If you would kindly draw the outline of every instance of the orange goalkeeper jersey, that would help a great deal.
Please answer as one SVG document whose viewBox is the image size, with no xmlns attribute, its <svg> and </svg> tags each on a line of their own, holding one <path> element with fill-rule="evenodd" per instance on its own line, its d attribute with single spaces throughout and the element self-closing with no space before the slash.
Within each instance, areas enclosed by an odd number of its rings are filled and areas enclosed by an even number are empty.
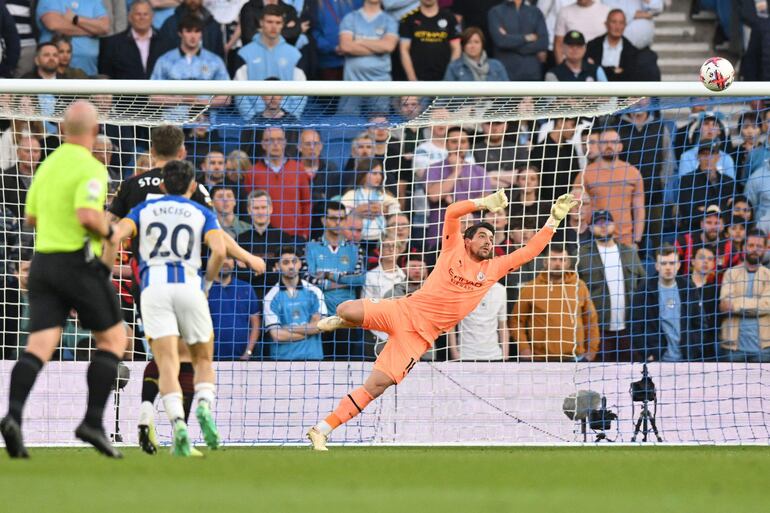
<svg viewBox="0 0 770 513">
<path fill-rule="evenodd" d="M 540 254 L 553 237 L 554 231 L 548 227 L 542 228 L 530 241 L 527 245 L 509 254 L 480 262 L 475 262 L 465 250 L 463 235 L 460 230 L 460 217 L 477 210 L 472 200 L 467 200 L 452 204 L 447 208 L 442 237 L 442 246 L 436 266 L 421 288 L 405 299 L 412 323 L 419 334 L 432 343 L 440 334 L 449 330 L 476 308 L 490 287 L 506 274 L 515 270 Z"/>
</svg>

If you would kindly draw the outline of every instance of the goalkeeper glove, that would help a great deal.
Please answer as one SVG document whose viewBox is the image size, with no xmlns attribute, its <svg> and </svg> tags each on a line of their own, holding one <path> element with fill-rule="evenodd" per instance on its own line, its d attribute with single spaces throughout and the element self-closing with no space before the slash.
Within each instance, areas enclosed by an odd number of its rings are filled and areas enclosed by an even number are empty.
<svg viewBox="0 0 770 513">
<path fill-rule="evenodd" d="M 554 229 L 556 229 L 572 208 L 580 203 L 571 194 L 564 194 L 559 197 L 552 206 L 551 215 L 546 223 L 546 225 Z"/>
<path fill-rule="evenodd" d="M 478 199 L 473 200 L 478 209 L 484 209 L 493 212 L 501 211 L 508 206 L 508 200 L 503 189 L 501 188 L 494 193 Z"/>
</svg>

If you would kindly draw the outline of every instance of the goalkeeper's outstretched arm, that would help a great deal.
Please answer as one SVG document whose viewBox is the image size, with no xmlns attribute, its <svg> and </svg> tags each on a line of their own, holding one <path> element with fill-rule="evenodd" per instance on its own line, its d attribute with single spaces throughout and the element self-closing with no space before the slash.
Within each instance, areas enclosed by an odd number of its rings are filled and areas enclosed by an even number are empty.
<svg viewBox="0 0 770 513">
<path fill-rule="evenodd" d="M 499 258 L 505 268 L 505 273 L 510 272 L 539 256 L 551 240 L 556 229 L 571 209 L 579 203 L 571 194 L 564 194 L 557 199 L 552 207 L 550 216 L 541 230 L 523 247 L 518 249 L 512 253 Z"/>
<path fill-rule="evenodd" d="M 478 199 L 461 201 L 454 203 L 447 208 L 443 230 L 443 239 L 446 240 L 452 235 L 460 234 L 460 219 L 466 215 L 480 210 L 499 211 L 507 207 L 508 200 L 503 189 L 498 189 L 495 193 Z"/>
</svg>

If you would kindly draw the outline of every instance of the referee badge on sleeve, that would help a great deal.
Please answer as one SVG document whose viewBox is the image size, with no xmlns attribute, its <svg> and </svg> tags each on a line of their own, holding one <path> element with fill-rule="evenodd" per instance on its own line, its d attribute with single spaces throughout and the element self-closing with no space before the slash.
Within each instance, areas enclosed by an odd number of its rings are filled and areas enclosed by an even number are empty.
<svg viewBox="0 0 770 513">
<path fill-rule="evenodd" d="M 87 190 L 87 197 L 88 201 L 96 202 L 101 200 L 103 193 L 103 186 L 101 182 L 97 179 L 89 180 L 86 186 Z"/>
</svg>

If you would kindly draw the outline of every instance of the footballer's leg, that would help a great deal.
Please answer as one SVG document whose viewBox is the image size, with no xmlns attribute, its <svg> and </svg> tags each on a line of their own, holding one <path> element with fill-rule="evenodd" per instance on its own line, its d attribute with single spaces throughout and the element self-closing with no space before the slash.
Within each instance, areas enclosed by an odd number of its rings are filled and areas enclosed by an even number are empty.
<svg viewBox="0 0 770 513">
<path fill-rule="evenodd" d="M 385 332 L 390 334 L 388 341 L 376 361 L 372 372 L 363 385 L 345 396 L 334 411 L 308 431 L 307 435 L 315 450 L 326 450 L 326 441 L 333 430 L 361 413 L 369 403 L 384 392 L 388 387 L 401 381 L 425 352 L 430 348 L 430 344 L 413 332 L 404 329 L 411 324 L 397 299 L 380 301 L 369 299 L 363 300 L 347 301 L 338 307 L 338 314 L 348 322 L 367 328 Z"/>
<path fill-rule="evenodd" d="M 202 342 L 189 346 L 195 372 L 195 389 L 197 400 L 196 415 L 206 443 L 209 448 L 215 450 L 220 446 L 220 439 L 217 428 L 212 415 L 212 409 L 215 398 L 215 372 L 213 366 L 213 333 L 207 342 Z"/>
<path fill-rule="evenodd" d="M 393 379 L 385 373 L 374 368 L 362 387 L 354 390 L 343 398 L 334 411 L 308 431 L 307 436 L 311 442 L 313 450 L 322 451 L 328 450 L 326 446 L 329 436 L 333 430 L 361 413 L 368 405 L 372 401 L 381 395 L 389 387 L 395 383 Z"/>
<path fill-rule="evenodd" d="M 364 320 L 365 315 L 364 304 L 364 300 L 348 300 L 337 306 L 336 315 L 327 317 L 322 319 L 318 322 L 317 326 L 321 331 L 326 332 L 342 328 L 347 328 L 360 327 Z"/>
<path fill-rule="evenodd" d="M 104 432 L 103 423 L 103 412 L 117 376 L 117 367 L 125 351 L 128 342 L 124 325 L 122 321 L 105 330 L 94 332 L 97 350 L 93 356 L 87 372 L 88 394 L 88 405 L 84 420 L 77 428 L 75 433 L 78 438 L 91 444 L 101 453 L 111 458 L 121 458 L 122 454 L 114 448 Z"/>
<path fill-rule="evenodd" d="M 16 363 L 11 373 L 9 403 L 7 415 L 0 422 L 0 431 L 5 441 L 6 450 L 11 458 L 29 458 L 28 453 L 23 443 L 21 427 L 23 409 L 31 390 L 44 363 L 48 361 L 59 342 L 62 331 L 60 327 L 54 327 L 30 333 L 26 350 Z"/>
<path fill-rule="evenodd" d="M 141 402 L 139 411 L 138 430 L 138 439 L 140 447 L 145 453 L 153 455 L 157 453 L 158 443 L 154 423 L 155 410 L 154 401 L 158 394 L 158 387 L 159 371 L 155 360 L 151 360 L 146 364 L 143 374 L 143 378 L 141 394 Z"/>
<path fill-rule="evenodd" d="M 174 438 L 172 449 L 172 454 L 179 456 L 191 456 L 191 446 L 187 426 L 184 420 L 183 400 L 181 387 L 178 379 L 179 365 L 179 357 L 177 349 L 178 336 L 167 336 L 156 339 L 153 343 L 153 349 L 157 366 L 159 370 L 159 389 L 167 416 L 173 428 Z"/>
<path fill-rule="evenodd" d="M 158 445 L 157 436 L 154 424 L 155 410 L 154 402 L 158 395 L 158 382 L 159 374 L 156 362 L 152 359 L 144 368 L 138 426 L 138 433 L 139 445 L 144 452 L 151 455 L 156 454 Z M 184 421 L 188 422 L 194 394 L 194 371 L 188 349 L 184 341 L 180 340 L 179 344 L 180 368 L 178 377 L 182 389 L 184 414 Z"/>
</svg>

